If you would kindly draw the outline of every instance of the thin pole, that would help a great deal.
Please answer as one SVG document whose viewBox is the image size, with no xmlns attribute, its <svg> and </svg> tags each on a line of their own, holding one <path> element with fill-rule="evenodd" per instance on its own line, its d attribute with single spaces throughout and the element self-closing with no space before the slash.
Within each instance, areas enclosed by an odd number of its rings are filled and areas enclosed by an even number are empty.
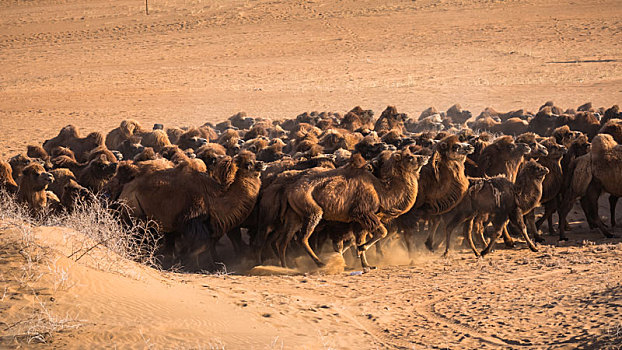
<svg viewBox="0 0 622 350">
<path fill-rule="evenodd" d="M 146 15 L 149 15 L 148 8 L 148 0 L 145 0 L 145 7 Z"/>
</svg>

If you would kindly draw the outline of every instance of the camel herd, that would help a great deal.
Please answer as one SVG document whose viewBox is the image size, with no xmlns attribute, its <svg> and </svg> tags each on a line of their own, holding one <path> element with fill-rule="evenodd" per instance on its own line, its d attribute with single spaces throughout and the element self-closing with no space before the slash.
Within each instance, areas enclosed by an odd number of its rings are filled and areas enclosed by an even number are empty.
<svg viewBox="0 0 622 350">
<path fill-rule="evenodd" d="M 389 105 L 376 120 L 373 111 L 357 107 L 346 113 L 313 112 L 300 114 L 296 118 L 276 121 L 248 117 L 241 112 L 218 124 L 207 123 L 199 127 L 166 128 L 160 123 L 147 130 L 134 120 L 125 120 L 106 135 L 96 131 L 82 138 L 72 124 L 62 128 L 57 136 L 5 161 L 0 160 L 0 187 L 28 207 L 32 215 L 47 215 L 74 210 L 78 202 L 101 201 L 117 203 L 122 219 L 154 220 L 162 237 L 159 250 L 163 259 L 191 270 L 214 269 L 219 259 L 216 244 L 227 234 L 238 257 L 251 256 L 259 263 L 275 257 L 283 267 L 291 266 L 294 253 L 305 252 L 319 267 L 324 264 L 318 253 L 328 242 L 340 254 L 351 248 L 365 269 L 370 268 L 365 252 L 373 245 L 379 255 L 389 240 L 400 239 L 411 252 L 416 238 L 425 235 L 425 247 L 434 251 L 444 240 L 447 254 L 454 229 L 461 228 L 466 242 L 476 256 L 488 254 L 501 236 L 509 247 L 516 245 L 513 236 L 520 236 L 533 252 L 543 240 L 539 227 L 547 220 L 549 233 L 567 240 L 567 215 L 578 198 L 588 223 L 608 237 L 614 237 L 598 214 L 598 198 L 602 192 L 610 193 L 611 226 L 615 226 L 615 207 L 622 188 L 622 115 L 617 105 L 610 108 L 594 108 L 590 103 L 566 111 L 549 101 L 535 113 L 522 110 L 500 113 L 488 107 L 476 117 L 456 104 L 443 113 L 429 107 L 417 118 L 412 118 Z M 544 214 L 536 219 L 535 208 L 542 206 Z M 554 230 L 553 213 L 558 213 L 558 230 Z M 472 233 L 484 248 L 477 249 Z"/>
</svg>

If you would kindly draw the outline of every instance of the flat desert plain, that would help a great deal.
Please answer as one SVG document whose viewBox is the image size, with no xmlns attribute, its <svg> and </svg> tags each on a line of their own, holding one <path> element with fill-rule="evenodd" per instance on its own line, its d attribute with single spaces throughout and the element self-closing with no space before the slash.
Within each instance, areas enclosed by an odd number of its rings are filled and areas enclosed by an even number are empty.
<svg viewBox="0 0 622 350">
<path fill-rule="evenodd" d="M 61 127 L 73 123 L 82 133 L 111 130 L 127 117 L 147 125 L 186 126 L 221 121 L 239 111 L 267 118 L 289 118 L 306 111 L 346 111 L 357 105 L 379 112 L 388 105 L 415 116 L 431 105 L 443 111 L 456 102 L 476 115 L 488 105 L 502 111 L 523 108 L 534 111 L 548 99 L 567 109 L 588 101 L 606 107 L 622 102 L 622 3 L 618 0 L 422 0 L 412 1 L 332 0 L 228 0 L 148 0 L 149 15 L 145 14 L 145 1 L 57 0 L 0 1 L 0 156 L 4 159 L 56 135 Z M 103 348 L 290 349 L 423 349 L 430 348 L 619 349 L 622 345 L 622 243 L 589 230 L 579 209 L 574 211 L 569 242 L 560 246 L 553 236 L 534 254 L 521 245 L 510 250 L 501 247 L 483 260 L 459 248 L 446 258 L 423 250 L 410 256 L 396 249 L 389 259 L 378 262 L 380 268 L 360 276 L 334 262 L 334 269 L 302 271 L 292 276 L 250 276 L 232 266 L 226 274 L 208 275 L 161 272 L 113 256 L 98 245 L 81 260 L 72 255 L 71 242 L 82 234 L 62 227 L 34 227 L 5 220 L 0 223 L 0 347 Z"/>
</svg>

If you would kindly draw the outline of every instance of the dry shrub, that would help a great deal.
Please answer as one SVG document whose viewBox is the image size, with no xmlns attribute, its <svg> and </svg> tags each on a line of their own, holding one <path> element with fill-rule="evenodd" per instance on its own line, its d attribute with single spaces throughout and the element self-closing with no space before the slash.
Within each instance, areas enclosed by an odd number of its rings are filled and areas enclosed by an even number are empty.
<svg viewBox="0 0 622 350">
<path fill-rule="evenodd" d="M 77 261 L 91 253 L 96 247 L 104 247 L 115 253 L 121 258 L 133 260 L 151 267 L 157 267 L 156 250 L 159 238 L 157 234 L 157 226 L 154 221 L 146 222 L 138 221 L 122 213 L 125 209 L 122 204 L 116 203 L 112 204 L 102 197 L 95 201 L 78 201 L 73 212 L 52 213 L 48 210 L 41 213 L 35 217 L 30 215 L 26 206 L 17 203 L 13 196 L 4 191 L 0 191 L 0 221 L 2 225 L 18 228 L 22 233 L 24 243 L 30 246 L 33 242 L 33 229 L 42 226 L 54 226 L 68 228 L 76 233 L 72 235 L 72 253 L 67 257 Z"/>
<path fill-rule="evenodd" d="M 58 215 L 51 215 L 44 219 L 45 226 L 60 226 L 68 228 L 78 233 L 72 237 L 72 252 L 68 257 L 77 261 L 87 255 L 97 259 L 102 256 L 91 254 L 95 248 L 104 247 L 116 254 L 119 258 L 132 260 L 153 267 L 159 266 L 156 256 L 156 249 L 159 238 L 157 234 L 157 225 L 153 221 L 147 222 L 138 221 L 122 214 L 127 208 L 118 203 L 112 204 L 106 200 L 101 198 L 95 201 L 77 202 L 72 212 L 64 212 Z"/>
<path fill-rule="evenodd" d="M 48 210 L 35 217 L 31 216 L 27 207 L 16 202 L 15 197 L 5 191 L 0 191 L 0 232 L 14 232 L 16 237 L 6 242 L 7 246 L 0 249 L 19 260 L 20 267 L 8 272 L 12 276 L 0 276 L 23 293 L 32 296 L 34 302 L 20 312 L 20 319 L 4 322 L 0 321 L 0 348 L 6 345 L 17 346 L 34 343 L 49 343 L 58 332 L 80 327 L 83 323 L 77 316 L 67 315 L 57 315 L 48 307 L 49 300 L 40 298 L 38 290 L 48 289 L 54 292 L 71 289 L 74 282 L 70 280 L 66 270 L 57 264 L 63 255 L 75 261 L 88 257 L 89 265 L 124 274 L 129 259 L 154 267 L 158 266 L 156 256 L 157 239 L 153 223 L 141 223 L 123 220 L 118 209 L 114 209 L 105 201 L 92 201 L 88 203 L 77 203 L 76 208 L 72 213 L 51 214 Z M 71 248 L 68 255 L 58 251 L 67 247 L 55 245 L 54 250 L 38 243 L 35 237 L 41 230 L 49 230 L 62 233 L 63 239 Z M 0 302 L 5 300 L 9 286 L 0 291 Z M 70 229 L 53 228 L 45 226 L 62 226 Z"/>
</svg>

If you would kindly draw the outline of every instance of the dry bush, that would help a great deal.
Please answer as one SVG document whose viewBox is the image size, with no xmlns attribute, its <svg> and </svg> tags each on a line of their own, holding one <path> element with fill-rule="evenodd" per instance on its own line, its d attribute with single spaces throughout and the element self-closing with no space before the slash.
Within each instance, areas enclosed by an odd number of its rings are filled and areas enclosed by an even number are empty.
<svg viewBox="0 0 622 350">
<path fill-rule="evenodd" d="M 100 198 L 95 201 L 78 201 L 73 212 L 52 213 L 49 211 L 45 211 L 35 217 L 31 216 L 25 206 L 17 203 L 13 196 L 4 191 L 0 191 L 0 221 L 2 226 L 18 228 L 22 233 L 23 243 L 27 246 L 34 244 L 33 229 L 42 226 L 56 226 L 68 228 L 76 232 L 70 241 L 73 245 L 72 253 L 67 257 L 77 261 L 90 253 L 97 247 L 104 247 L 115 253 L 121 258 L 132 260 L 153 267 L 158 266 L 155 252 L 159 238 L 156 233 L 158 228 L 155 222 L 141 222 L 127 216 L 125 218 L 120 214 L 125 208 L 120 204 L 111 205 L 107 200 Z"/>
<path fill-rule="evenodd" d="M 21 319 L 10 323 L 0 322 L 0 346 L 50 342 L 55 334 L 61 331 L 79 327 L 84 323 L 71 315 L 58 316 L 54 314 L 46 304 L 47 300 L 41 299 L 38 291 L 43 287 L 54 292 L 71 289 L 75 282 L 71 281 L 66 270 L 57 264 L 59 257 L 58 252 L 37 243 L 35 233 L 38 228 L 44 226 L 60 226 L 70 228 L 61 231 L 64 239 L 71 247 L 71 253 L 66 257 L 76 261 L 88 255 L 91 264 L 123 273 L 123 260 L 130 259 L 154 267 L 158 266 L 155 253 L 158 239 L 151 233 L 156 232 L 152 223 L 140 223 L 122 220 L 118 210 L 114 210 L 106 201 L 98 201 L 87 203 L 77 203 L 76 208 L 72 213 L 63 212 L 57 215 L 45 212 L 36 217 L 31 216 L 27 207 L 16 202 L 13 196 L 4 191 L 0 191 L 0 231 L 12 230 L 18 234 L 18 238 L 8 244 L 12 246 L 14 256 L 23 258 L 19 268 L 3 272 L 0 276 L 4 281 L 11 282 L 20 291 L 33 297 L 33 303 L 22 311 Z M 6 301 L 8 286 L 0 291 L 0 301 Z M 13 275 L 4 276 L 5 272 Z"/>
<path fill-rule="evenodd" d="M 119 258 L 133 260 L 151 267 L 159 266 L 156 256 L 156 248 L 159 239 L 157 235 L 157 225 L 153 222 L 144 222 L 138 221 L 128 216 L 124 218 L 121 214 L 126 208 L 116 202 L 114 206 L 104 198 L 96 201 L 77 202 L 72 213 L 66 212 L 56 215 L 48 215 L 42 223 L 47 226 L 60 226 L 68 228 L 78 233 L 72 237 L 72 252 L 68 257 L 76 261 L 91 253 L 95 248 L 104 247 L 110 251 L 117 254 Z M 98 255 L 93 255 L 95 259 L 102 257 Z"/>
</svg>

